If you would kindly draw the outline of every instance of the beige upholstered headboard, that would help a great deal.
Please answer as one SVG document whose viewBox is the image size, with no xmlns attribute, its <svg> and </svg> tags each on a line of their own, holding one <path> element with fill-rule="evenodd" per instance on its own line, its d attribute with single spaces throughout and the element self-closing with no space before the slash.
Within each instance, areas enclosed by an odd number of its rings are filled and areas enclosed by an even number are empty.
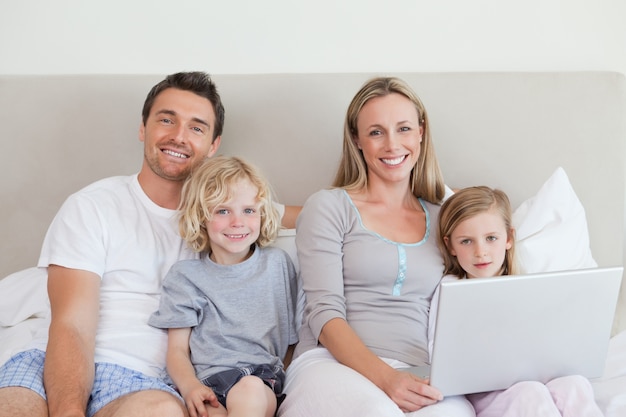
<svg viewBox="0 0 626 417">
<path fill-rule="evenodd" d="M 261 167 L 270 179 L 282 203 L 301 205 L 310 193 L 331 183 L 341 148 L 343 118 L 349 100 L 366 79 L 374 75 L 397 75 L 407 80 L 422 98 L 430 114 L 435 145 L 447 183 L 454 187 L 481 184 L 502 188 L 510 194 L 514 206 L 533 195 L 557 166 L 563 166 L 586 209 L 594 257 L 601 266 L 622 265 L 624 257 L 626 106 L 626 81 L 621 74 L 602 72 L 576 72 L 568 73 L 451 73 L 214 75 L 226 106 L 226 124 L 220 153 L 243 155 Z M 35 265 L 43 235 L 55 212 L 68 194 L 101 177 L 138 172 L 143 150 L 137 138 L 141 108 L 147 91 L 164 75 L 74 75 L 70 76 L 0 76 L 0 130 L 4 147 L 1 158 L 4 174 L 0 178 L 2 201 L 0 209 L 0 276 Z M 626 328 L 626 290 L 622 288 L 621 315 L 615 325 Z"/>
</svg>

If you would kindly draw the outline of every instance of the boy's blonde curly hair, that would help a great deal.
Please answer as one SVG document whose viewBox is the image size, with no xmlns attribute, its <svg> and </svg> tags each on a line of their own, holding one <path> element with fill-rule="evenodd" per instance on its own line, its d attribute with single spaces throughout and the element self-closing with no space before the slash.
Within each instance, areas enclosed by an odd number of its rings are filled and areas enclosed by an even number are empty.
<svg viewBox="0 0 626 417">
<path fill-rule="evenodd" d="M 276 239 L 280 225 L 279 213 L 274 206 L 271 187 L 257 168 L 239 157 L 217 156 L 206 160 L 196 168 L 184 183 L 181 196 L 179 230 L 181 236 L 192 250 L 199 252 L 210 252 L 210 240 L 205 226 L 205 222 L 212 219 L 215 208 L 231 199 L 236 191 L 235 184 L 242 180 L 248 180 L 258 188 L 258 198 L 261 222 L 260 233 L 256 243 L 261 247 L 267 246 Z"/>
</svg>

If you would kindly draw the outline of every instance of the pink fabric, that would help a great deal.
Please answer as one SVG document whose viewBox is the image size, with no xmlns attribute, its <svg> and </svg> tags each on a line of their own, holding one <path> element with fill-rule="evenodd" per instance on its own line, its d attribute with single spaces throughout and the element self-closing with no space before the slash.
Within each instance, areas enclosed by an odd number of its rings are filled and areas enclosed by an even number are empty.
<svg viewBox="0 0 626 417">
<path fill-rule="evenodd" d="M 533 381 L 527 381 L 518 383 L 505 390 L 467 395 L 467 397 L 474 406 L 477 417 L 590 417 L 603 417 L 603 414 L 595 402 L 593 390 L 588 380 L 581 376 L 567 376 L 552 380 L 545 384 Z"/>
</svg>

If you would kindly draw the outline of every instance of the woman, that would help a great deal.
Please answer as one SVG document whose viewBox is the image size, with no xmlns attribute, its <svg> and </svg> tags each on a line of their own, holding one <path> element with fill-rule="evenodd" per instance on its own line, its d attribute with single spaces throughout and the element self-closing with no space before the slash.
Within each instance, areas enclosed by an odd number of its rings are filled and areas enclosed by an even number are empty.
<svg viewBox="0 0 626 417">
<path fill-rule="evenodd" d="M 332 189 L 319 191 L 310 197 L 298 218 L 296 244 L 307 303 L 295 360 L 287 371 L 286 400 L 278 411 L 281 417 L 324 416 L 403 416 L 408 412 L 416 416 L 474 415 L 471 405 L 461 396 L 443 400 L 440 393 L 425 381 L 399 369 L 428 362 L 427 333 L 429 308 L 432 295 L 442 276 L 442 259 L 437 247 L 434 230 L 445 188 L 431 140 L 427 114 L 417 95 L 402 81 L 396 78 L 376 78 L 367 82 L 356 95 L 348 108 L 344 129 L 343 155 Z"/>
</svg>

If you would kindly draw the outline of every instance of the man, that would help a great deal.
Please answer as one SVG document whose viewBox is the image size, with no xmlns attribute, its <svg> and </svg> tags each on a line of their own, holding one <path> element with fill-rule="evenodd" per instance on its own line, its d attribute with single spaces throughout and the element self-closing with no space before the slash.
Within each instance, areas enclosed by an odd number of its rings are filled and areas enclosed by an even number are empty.
<svg viewBox="0 0 626 417">
<path fill-rule="evenodd" d="M 179 395 L 161 380 L 165 365 L 166 333 L 147 325 L 148 316 L 158 308 L 161 279 L 175 261 L 198 256 L 185 246 L 177 232 L 176 214 L 183 182 L 196 165 L 215 154 L 220 144 L 225 111 L 215 86 L 207 74 L 199 72 L 171 74 L 151 89 L 144 104 L 139 138 L 144 144 L 144 159 L 139 175 L 107 178 L 90 185 L 68 198 L 53 221 L 44 241 L 39 266 L 48 268 L 48 290 L 52 313 L 48 337 L 34 342 L 33 349 L 18 353 L 0 369 L 0 417 L 74 416 L 103 417 L 133 416 L 174 417 L 188 415 Z M 298 209 L 289 207 L 282 220 L 286 227 L 293 227 Z"/>
</svg>

